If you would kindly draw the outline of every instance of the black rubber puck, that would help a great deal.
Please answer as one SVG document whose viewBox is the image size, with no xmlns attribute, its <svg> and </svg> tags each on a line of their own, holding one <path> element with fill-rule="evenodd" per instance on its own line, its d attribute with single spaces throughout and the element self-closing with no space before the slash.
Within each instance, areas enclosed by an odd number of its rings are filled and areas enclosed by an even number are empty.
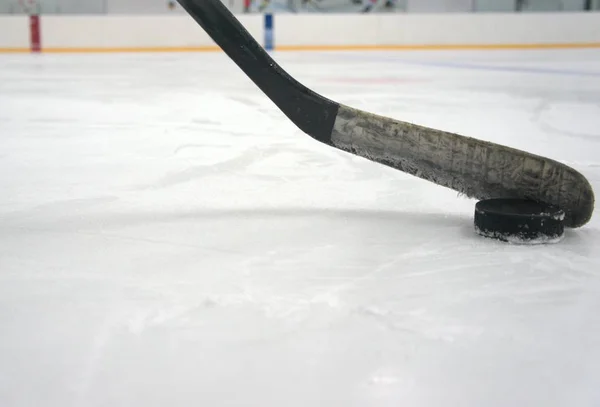
<svg viewBox="0 0 600 407">
<path fill-rule="evenodd" d="M 520 199 L 489 199 L 480 201 L 476 205 L 474 222 L 476 232 L 482 236 L 512 243 L 529 244 L 553 243 L 561 240 L 564 234 L 564 224 L 565 212 L 558 208 L 544 203 Z"/>
</svg>

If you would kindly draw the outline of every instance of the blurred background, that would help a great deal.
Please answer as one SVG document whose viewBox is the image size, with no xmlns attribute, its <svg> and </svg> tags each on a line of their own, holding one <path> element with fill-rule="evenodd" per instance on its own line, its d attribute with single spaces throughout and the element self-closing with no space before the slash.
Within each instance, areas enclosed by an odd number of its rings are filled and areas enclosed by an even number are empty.
<svg viewBox="0 0 600 407">
<path fill-rule="evenodd" d="M 398 12 L 403 13 L 420 12 L 554 12 L 559 11 L 568 12 L 600 10 L 600 0 L 222 0 L 234 13 L 281 12 L 303 13 L 316 12 L 352 13 L 367 12 Z M 0 14 L 20 14 L 30 12 L 32 5 L 36 13 L 45 14 L 111 14 L 126 13 L 145 14 L 178 13 L 182 11 L 176 1 L 172 0 L 36 0 L 0 0 Z"/>
</svg>

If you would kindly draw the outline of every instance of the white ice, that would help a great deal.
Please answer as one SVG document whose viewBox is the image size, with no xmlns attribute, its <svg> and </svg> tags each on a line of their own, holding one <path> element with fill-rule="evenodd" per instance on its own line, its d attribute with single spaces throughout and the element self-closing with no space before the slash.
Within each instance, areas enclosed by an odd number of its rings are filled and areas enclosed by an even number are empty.
<svg viewBox="0 0 600 407">
<path fill-rule="evenodd" d="M 590 407 L 600 405 L 600 222 L 597 215 L 584 228 L 569 230 L 559 244 L 536 246 L 511 245 L 476 236 L 472 226 L 475 201 L 417 178 L 322 145 L 299 131 L 224 54 L 73 55 L 1 55 L 0 69 L 0 407 L 128 406 L 393 407 Z M 565 162 L 582 172 L 600 191 L 600 50 L 274 53 L 276 60 L 296 78 L 323 95 L 367 111 L 520 148 Z"/>
</svg>

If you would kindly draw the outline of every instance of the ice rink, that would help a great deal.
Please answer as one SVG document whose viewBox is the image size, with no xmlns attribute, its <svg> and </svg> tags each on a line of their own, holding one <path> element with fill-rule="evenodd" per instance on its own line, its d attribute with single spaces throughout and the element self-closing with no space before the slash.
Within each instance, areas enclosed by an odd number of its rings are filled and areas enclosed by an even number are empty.
<svg viewBox="0 0 600 407">
<path fill-rule="evenodd" d="M 558 245 L 514 246 L 478 237 L 473 230 L 474 200 L 458 196 L 456 192 L 320 144 L 298 130 L 223 53 L 173 54 L 0 55 L 0 407 L 189 407 L 193 406 L 328 407 L 598 407 L 600 401 L 600 222 L 597 214 L 581 229 L 569 230 Z M 565 162 L 586 175 L 597 193 L 600 189 L 600 49 L 574 50 L 274 53 L 277 62 L 301 82 L 329 98 L 366 111 L 508 145 Z"/>
</svg>

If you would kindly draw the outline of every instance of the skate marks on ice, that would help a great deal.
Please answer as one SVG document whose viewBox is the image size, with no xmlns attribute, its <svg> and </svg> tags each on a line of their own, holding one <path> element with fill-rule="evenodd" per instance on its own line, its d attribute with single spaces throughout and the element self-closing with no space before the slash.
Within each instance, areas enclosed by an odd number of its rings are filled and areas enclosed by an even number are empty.
<svg viewBox="0 0 600 407">
<path fill-rule="evenodd" d="M 533 120 L 545 133 L 563 137 L 579 139 L 585 142 L 591 142 L 596 143 L 600 142 L 600 131 L 595 124 L 593 118 L 600 117 L 600 103 L 591 104 L 580 101 L 575 103 L 563 102 L 551 102 L 544 99 L 534 111 Z M 592 134 L 589 130 L 596 127 L 596 132 Z"/>
<path fill-rule="evenodd" d="M 289 364 L 296 366 L 281 386 L 301 384 L 315 390 L 304 373 L 327 383 L 340 383 L 322 394 L 378 404 L 377 397 L 410 397 L 425 403 L 430 385 L 448 383 L 465 390 L 466 383 L 479 383 L 488 395 L 454 396 L 452 400 L 489 400 L 489 393 L 518 384 L 504 381 L 502 386 L 486 384 L 488 374 L 505 375 L 514 367 L 515 354 L 536 366 L 551 367 L 547 355 L 558 351 L 558 363 L 566 365 L 577 357 L 560 356 L 560 346 L 578 341 L 568 333 L 559 331 L 558 312 L 579 311 L 580 319 L 567 321 L 577 330 L 588 311 L 597 288 L 589 284 L 592 279 L 571 266 L 565 278 L 564 264 L 555 264 L 553 256 L 567 256 L 569 249 L 527 248 L 483 243 L 476 237 L 460 245 L 439 230 L 459 230 L 463 220 L 458 216 L 354 210 L 290 208 L 270 211 L 251 209 L 212 210 L 184 215 L 143 213 L 130 223 L 99 218 L 100 231 L 87 224 L 85 228 L 97 236 L 63 236 L 44 253 L 31 237 L 27 246 L 40 262 L 83 272 L 79 277 L 53 283 L 57 291 L 47 300 L 62 298 L 62 302 L 46 302 L 45 319 L 64 328 L 79 321 L 77 332 L 48 330 L 42 346 L 33 337 L 25 341 L 46 351 L 51 373 L 56 371 L 58 356 L 78 368 L 64 371 L 61 377 L 73 377 L 79 400 L 133 400 L 152 404 L 142 387 L 180 385 L 189 397 L 208 402 L 209 386 L 235 383 L 238 391 L 254 399 L 262 399 L 242 382 L 261 389 Z M 192 239 L 239 251 L 237 255 L 209 254 L 188 248 L 132 240 L 128 243 L 112 239 L 112 235 L 159 238 L 176 243 Z M 67 353 L 52 347 L 68 333 L 77 344 Z M 245 380 L 233 371 L 249 375 L 260 360 L 259 378 Z M 463 367 L 451 378 L 442 379 L 441 374 L 450 371 L 460 359 Z M 527 367 L 517 376 L 531 380 L 538 369 Z M 102 256 L 90 257 L 85 247 L 104 247 Z M 540 385 L 565 377 L 556 373 L 534 382 Z M 33 288 L 37 282 L 20 273 L 20 284 Z M 495 361 L 493 368 L 474 361 L 474 357 Z M 127 381 L 127 371 L 137 372 L 139 381 Z M 61 265 L 57 258 L 68 251 L 69 255 Z M 339 365 L 353 367 L 347 372 L 339 371 Z M 513 401 L 516 393 L 499 398 Z M 3 286 L 10 290 L 12 281 L 4 281 Z M 498 362 L 494 356 L 500 353 L 506 357 Z M 552 317 L 545 311 L 550 307 L 555 310 Z M 311 395 L 304 394 L 301 399 L 307 403 Z M 584 257 L 571 256 L 574 264 Z M 182 397 L 171 393 L 170 401 Z M 75 302 L 79 308 L 64 308 Z M 73 224 L 61 226 L 72 231 Z M 15 330 L 15 320 L 7 326 Z"/>
<path fill-rule="evenodd" d="M 270 129 L 265 133 L 280 141 L 265 138 L 264 135 L 245 132 L 236 133 L 226 129 L 202 126 L 193 129 L 194 137 L 206 141 L 182 144 L 174 148 L 171 157 L 184 165 L 177 170 L 171 170 L 161 179 L 141 185 L 132 186 L 131 191 L 171 188 L 185 183 L 202 182 L 201 179 L 210 177 L 228 179 L 233 182 L 250 182 L 257 180 L 280 182 L 303 181 L 308 182 L 315 179 L 322 182 L 336 180 L 350 182 L 374 180 L 381 182 L 383 177 L 391 182 L 407 178 L 401 174 L 382 168 L 378 165 L 344 152 L 325 147 L 284 126 Z M 216 142 L 211 139 L 221 140 Z"/>
<path fill-rule="evenodd" d="M 311 151 L 281 143 L 265 143 L 267 144 L 248 146 L 242 150 L 238 145 L 235 149 L 228 145 L 219 146 L 211 145 L 189 145 L 181 146 L 176 149 L 176 154 L 188 152 L 187 157 L 190 164 L 185 168 L 178 171 L 174 171 L 153 183 L 132 188 L 134 190 L 170 188 L 184 183 L 199 182 L 202 178 L 211 177 L 223 178 L 228 177 L 238 178 L 236 181 L 258 179 L 288 182 L 292 180 L 307 177 L 299 171 L 293 171 L 291 167 L 309 169 L 322 168 L 327 165 Z M 197 154 L 189 151 L 196 150 Z"/>
</svg>

